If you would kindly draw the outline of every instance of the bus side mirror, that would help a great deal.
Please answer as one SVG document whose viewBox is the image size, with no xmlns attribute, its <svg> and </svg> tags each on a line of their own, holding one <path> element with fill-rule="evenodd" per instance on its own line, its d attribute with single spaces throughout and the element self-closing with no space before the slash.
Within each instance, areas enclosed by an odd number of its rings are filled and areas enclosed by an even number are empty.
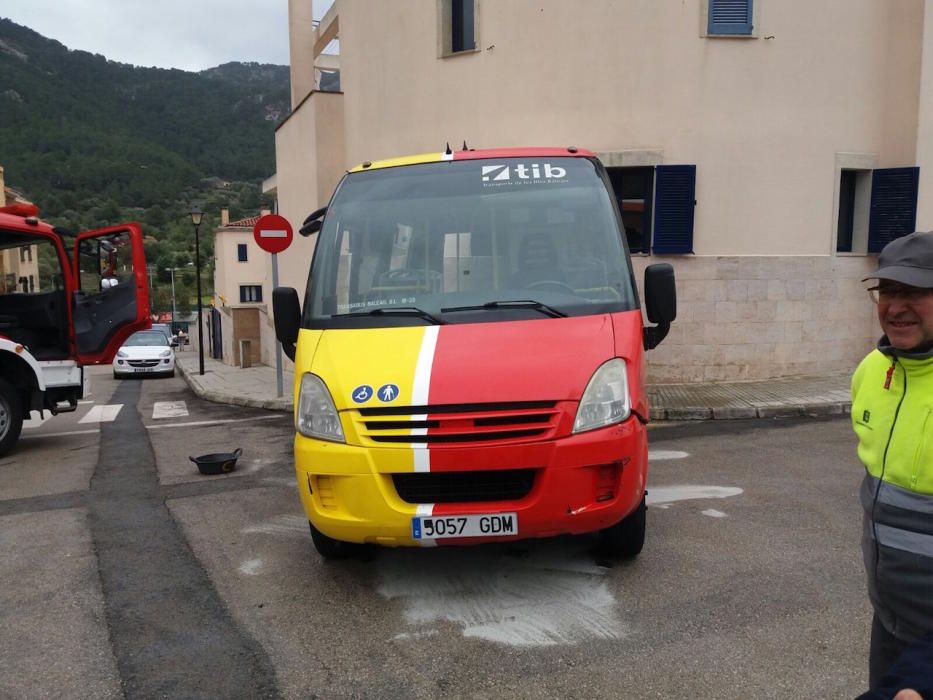
<svg viewBox="0 0 933 700">
<path fill-rule="evenodd" d="M 653 327 L 645 327 L 644 332 L 644 344 L 646 350 L 654 348 L 665 338 L 669 331 L 670 325 L 676 318 L 676 293 L 674 269 L 669 263 L 660 263 L 648 266 L 645 270 L 644 291 L 646 312 L 649 322 L 657 324 Z"/>
<path fill-rule="evenodd" d="M 273 290 L 273 311 L 276 336 L 281 344 L 286 355 L 294 362 L 296 351 L 296 345 L 300 329 L 301 311 L 299 299 L 297 292 L 294 288 L 286 287 L 278 287 Z"/>
<path fill-rule="evenodd" d="M 325 206 L 314 211 L 304 220 L 299 232 L 302 236 L 307 237 L 314 233 L 319 232 L 322 226 L 323 220 L 328 208 Z"/>
</svg>

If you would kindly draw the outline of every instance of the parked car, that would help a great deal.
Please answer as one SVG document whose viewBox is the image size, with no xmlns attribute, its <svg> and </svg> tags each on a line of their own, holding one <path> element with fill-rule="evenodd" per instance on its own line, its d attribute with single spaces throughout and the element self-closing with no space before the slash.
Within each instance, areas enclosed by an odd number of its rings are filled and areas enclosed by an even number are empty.
<svg viewBox="0 0 933 700">
<path fill-rule="evenodd" d="M 170 342 L 174 347 L 174 345 L 171 341 L 175 340 L 175 337 L 169 324 L 161 323 L 153 323 L 150 330 L 162 332 Z"/>
<path fill-rule="evenodd" d="M 161 330 L 148 330 L 136 332 L 128 339 L 117 353 L 112 364 L 114 378 L 142 375 L 160 375 L 172 377 L 175 372 L 175 352 L 170 340 Z"/>
</svg>

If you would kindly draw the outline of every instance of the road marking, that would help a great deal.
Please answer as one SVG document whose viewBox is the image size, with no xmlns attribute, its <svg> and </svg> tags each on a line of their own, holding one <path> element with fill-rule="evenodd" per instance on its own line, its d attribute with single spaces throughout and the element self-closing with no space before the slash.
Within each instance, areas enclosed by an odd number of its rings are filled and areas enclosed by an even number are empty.
<svg viewBox="0 0 933 700">
<path fill-rule="evenodd" d="M 247 422 L 277 419 L 281 419 L 284 414 L 277 415 L 257 416 L 249 418 L 233 419 L 225 419 L 166 424 L 152 425 L 145 426 L 147 429 L 152 430 L 168 428 L 193 427 L 218 425 L 225 424 Z"/>
<path fill-rule="evenodd" d="M 153 406 L 153 412 L 152 419 L 177 418 L 181 418 L 189 415 L 185 401 L 169 401 L 165 402 L 155 402 Z"/>
<path fill-rule="evenodd" d="M 549 542 L 546 547 L 529 547 L 528 555 L 518 558 L 489 550 L 457 548 L 435 550 L 429 555 L 422 551 L 399 549 L 375 560 L 379 577 L 378 594 L 401 603 L 409 628 L 394 636 L 395 640 L 415 639 L 432 633 L 450 621 L 460 627 L 464 636 L 514 647 L 527 648 L 583 643 L 592 640 L 615 640 L 625 636 L 616 601 L 605 578 L 609 570 L 593 563 L 585 544 L 573 543 L 569 545 Z"/>
<path fill-rule="evenodd" d="M 54 433 L 40 434 L 24 435 L 19 439 L 33 439 L 59 437 L 79 435 L 83 435 L 96 434 L 100 433 L 100 429 L 92 429 L 94 430 L 72 431 Z"/>
<path fill-rule="evenodd" d="M 92 400 L 81 400 L 77 402 L 79 405 L 92 404 L 95 402 Z"/>
<path fill-rule="evenodd" d="M 44 415 L 40 415 L 40 411 L 31 411 L 26 420 L 24 420 L 22 428 L 25 430 L 35 429 L 41 426 L 53 415 L 48 411 L 44 412 Z"/>
<path fill-rule="evenodd" d="M 736 487 L 728 487 L 693 485 L 678 485 L 680 486 L 649 487 L 646 499 L 647 505 L 663 507 L 678 501 L 700 499 L 727 498 L 743 493 L 743 489 Z"/>
<path fill-rule="evenodd" d="M 700 512 L 702 514 L 710 517 L 717 518 L 723 518 L 727 517 L 727 514 L 721 511 L 713 509 L 708 509 Z"/>
<path fill-rule="evenodd" d="M 690 456 L 689 453 L 681 451 L 659 450 L 649 450 L 648 457 L 649 462 L 654 461 L 671 460 L 682 459 Z"/>
<path fill-rule="evenodd" d="M 93 423 L 112 422 L 116 419 L 124 404 L 111 404 L 113 405 L 93 406 L 84 417 L 79 420 L 79 424 Z"/>
</svg>

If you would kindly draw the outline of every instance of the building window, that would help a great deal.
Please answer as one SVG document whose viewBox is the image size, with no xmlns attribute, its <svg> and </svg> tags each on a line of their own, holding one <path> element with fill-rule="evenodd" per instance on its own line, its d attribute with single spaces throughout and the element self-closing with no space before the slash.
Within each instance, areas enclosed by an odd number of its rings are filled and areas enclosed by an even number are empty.
<svg viewBox="0 0 933 700">
<path fill-rule="evenodd" d="M 836 252 L 862 254 L 880 252 L 890 241 L 915 231 L 919 176 L 919 168 L 913 167 L 879 169 L 847 168 L 839 169 L 837 222 L 836 227 Z"/>
<path fill-rule="evenodd" d="M 708 0 L 707 35 L 748 36 L 753 34 L 753 0 Z"/>
<path fill-rule="evenodd" d="M 607 168 L 615 196 L 618 202 L 630 253 L 693 253 L 696 165 L 658 165 L 645 167 L 613 167 Z"/>
<path fill-rule="evenodd" d="M 475 52 L 478 42 L 477 21 L 479 0 L 438 0 L 439 34 L 439 52 L 442 57 L 461 53 Z"/>
<path fill-rule="evenodd" d="M 630 253 L 650 253 L 652 224 L 654 184 L 654 166 L 646 167 L 611 167 L 607 169 L 615 196 L 617 200 Z"/>
<path fill-rule="evenodd" d="M 240 285 L 240 303 L 255 303 L 262 302 L 262 285 Z"/>
<path fill-rule="evenodd" d="M 473 0 L 451 0 L 452 4 L 451 13 L 451 23 L 452 27 L 451 44 L 452 52 L 470 51 L 475 49 L 474 24 L 474 11 Z"/>
<path fill-rule="evenodd" d="M 32 262 L 33 260 L 32 246 L 23 246 L 19 248 L 20 258 L 20 262 L 24 263 L 27 262 Z"/>
<path fill-rule="evenodd" d="M 845 169 L 840 171 L 836 251 L 847 253 L 867 253 L 868 219 L 871 184 L 871 170 Z"/>
<path fill-rule="evenodd" d="M 237 244 L 237 256 L 238 262 L 247 262 L 248 259 L 247 244 Z"/>
</svg>

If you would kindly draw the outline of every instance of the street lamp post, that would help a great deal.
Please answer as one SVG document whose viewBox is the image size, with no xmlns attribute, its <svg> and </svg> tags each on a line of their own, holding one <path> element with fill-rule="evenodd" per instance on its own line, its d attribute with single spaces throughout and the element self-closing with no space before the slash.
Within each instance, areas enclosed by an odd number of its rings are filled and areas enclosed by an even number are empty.
<svg viewBox="0 0 933 700">
<path fill-rule="evenodd" d="M 199 229 L 203 216 L 203 210 L 196 204 L 191 207 L 190 215 L 192 223 L 195 229 L 195 246 L 197 286 L 197 305 L 198 327 L 199 353 L 199 374 L 204 376 L 204 357 L 203 334 L 202 309 L 201 276 L 201 266 L 199 248 Z"/>
<path fill-rule="evenodd" d="M 172 313 L 171 328 L 173 333 L 175 332 L 176 314 L 176 301 L 174 279 L 174 273 L 177 268 L 171 267 L 173 268 L 167 268 L 166 271 L 170 271 L 171 275 L 172 304 Z"/>
</svg>

